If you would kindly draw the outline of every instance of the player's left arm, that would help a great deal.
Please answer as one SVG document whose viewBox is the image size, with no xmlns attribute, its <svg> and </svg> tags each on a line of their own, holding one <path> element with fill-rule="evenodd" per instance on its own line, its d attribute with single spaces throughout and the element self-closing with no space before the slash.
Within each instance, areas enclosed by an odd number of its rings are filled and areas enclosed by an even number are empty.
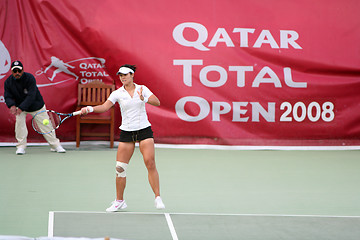
<svg viewBox="0 0 360 240">
<path fill-rule="evenodd" d="M 154 106 L 160 106 L 160 100 L 153 94 L 148 98 L 148 102 L 146 102 Z"/>
<path fill-rule="evenodd" d="M 139 91 L 138 89 L 138 93 L 141 101 L 144 101 L 154 106 L 160 106 L 160 101 L 147 87 L 143 86 L 142 85 Z"/>
</svg>

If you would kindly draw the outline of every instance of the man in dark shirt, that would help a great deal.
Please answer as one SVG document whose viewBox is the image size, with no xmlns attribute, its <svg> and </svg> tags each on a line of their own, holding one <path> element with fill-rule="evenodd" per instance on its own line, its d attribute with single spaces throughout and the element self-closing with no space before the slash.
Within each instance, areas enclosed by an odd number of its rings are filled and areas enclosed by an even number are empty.
<svg viewBox="0 0 360 240">
<path fill-rule="evenodd" d="M 15 133 L 17 141 L 18 141 L 16 154 L 21 155 L 25 154 L 25 150 L 26 148 L 28 131 L 26 125 L 26 115 L 30 114 L 33 116 L 40 111 L 46 110 L 45 104 L 41 94 L 37 87 L 35 77 L 31 74 L 23 71 L 23 64 L 19 61 L 14 61 L 11 66 L 12 75 L 11 75 L 5 80 L 4 87 L 4 95 L 6 104 L 10 110 L 11 114 L 16 115 Z M 55 132 L 52 133 L 43 135 L 44 137 L 51 147 L 51 151 L 55 151 L 61 153 L 67 152 L 62 147 L 59 140 L 56 137 Z"/>
</svg>

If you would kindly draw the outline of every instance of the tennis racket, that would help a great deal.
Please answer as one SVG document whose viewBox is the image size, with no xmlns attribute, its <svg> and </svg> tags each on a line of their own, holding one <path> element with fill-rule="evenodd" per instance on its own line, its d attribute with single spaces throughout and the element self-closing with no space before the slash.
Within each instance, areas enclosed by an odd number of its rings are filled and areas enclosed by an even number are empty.
<svg viewBox="0 0 360 240">
<path fill-rule="evenodd" d="M 67 119 L 73 116 L 80 115 L 82 111 L 78 111 L 71 113 L 65 114 L 67 113 L 59 113 L 55 111 L 51 110 L 45 110 L 37 113 L 33 116 L 32 121 L 32 126 L 35 131 L 40 134 L 48 134 L 53 132 L 60 127 L 61 124 Z"/>
</svg>

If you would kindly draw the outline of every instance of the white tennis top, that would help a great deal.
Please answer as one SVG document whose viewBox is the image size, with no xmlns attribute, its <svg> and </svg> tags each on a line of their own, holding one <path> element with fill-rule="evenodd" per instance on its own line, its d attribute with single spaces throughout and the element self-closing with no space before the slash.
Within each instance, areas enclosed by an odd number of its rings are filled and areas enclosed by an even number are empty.
<svg viewBox="0 0 360 240">
<path fill-rule="evenodd" d="M 116 90 L 111 93 L 108 99 L 110 101 L 114 104 L 117 102 L 119 103 L 122 117 L 122 123 L 119 129 L 126 131 L 135 131 L 151 126 L 151 125 L 148 119 L 145 106 L 145 102 L 141 101 L 138 91 L 140 91 L 141 86 L 143 89 L 142 93 L 144 97 L 149 97 L 154 94 L 144 85 L 139 85 L 135 84 L 135 90 L 132 98 L 129 93 L 125 90 L 124 86 Z"/>
</svg>

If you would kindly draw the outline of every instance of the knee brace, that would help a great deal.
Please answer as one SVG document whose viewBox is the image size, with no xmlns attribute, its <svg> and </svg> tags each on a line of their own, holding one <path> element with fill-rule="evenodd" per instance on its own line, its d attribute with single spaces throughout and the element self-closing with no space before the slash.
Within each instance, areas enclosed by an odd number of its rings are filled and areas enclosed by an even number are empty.
<svg viewBox="0 0 360 240">
<path fill-rule="evenodd" d="M 122 162 L 116 161 L 116 171 L 117 177 L 124 177 L 122 178 L 126 177 L 126 172 L 128 164 Z"/>
</svg>

